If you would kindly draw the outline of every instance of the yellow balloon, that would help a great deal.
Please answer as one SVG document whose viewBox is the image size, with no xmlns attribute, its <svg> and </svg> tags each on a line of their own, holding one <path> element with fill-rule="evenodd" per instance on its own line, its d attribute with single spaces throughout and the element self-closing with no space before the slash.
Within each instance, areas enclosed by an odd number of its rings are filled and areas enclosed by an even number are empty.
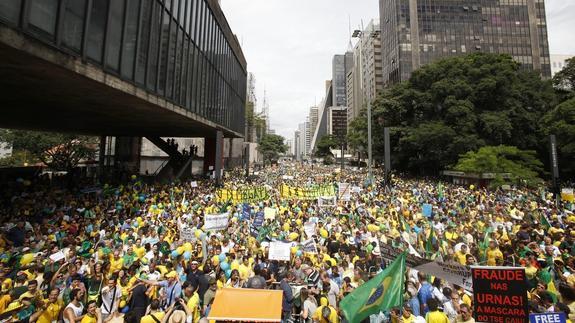
<svg viewBox="0 0 575 323">
<path fill-rule="evenodd" d="M 34 255 L 33 253 L 30 253 L 23 255 L 20 261 L 20 265 L 23 266 L 25 266 L 31 263 L 34 259 Z"/>
<path fill-rule="evenodd" d="M 186 242 L 183 246 L 184 250 L 190 252 L 194 251 L 193 250 L 193 247 L 191 243 L 190 242 Z"/>
<path fill-rule="evenodd" d="M 296 232 L 291 232 L 293 233 L 290 233 L 288 237 L 290 241 L 295 241 L 299 236 L 300 235 Z"/>
<path fill-rule="evenodd" d="M 291 254 L 295 254 L 296 253 L 298 248 L 296 247 L 292 247 L 290 248 Z"/>
<path fill-rule="evenodd" d="M 199 230 L 196 230 L 194 234 L 196 238 L 200 238 L 200 235 L 203 233 L 202 230 L 198 229 Z"/>
<path fill-rule="evenodd" d="M 470 190 L 472 190 L 476 187 L 474 185 L 470 185 L 469 189 L 470 187 Z"/>
<path fill-rule="evenodd" d="M 296 222 L 297 225 L 300 226 L 302 225 L 302 223 L 301 219 L 297 219 Z"/>
<path fill-rule="evenodd" d="M 121 308 L 125 307 L 126 305 L 126 301 L 125 300 L 121 300 L 119 306 Z"/>
<path fill-rule="evenodd" d="M 219 257 L 218 255 L 214 255 L 211 260 L 212 260 L 212 264 L 215 266 L 219 265 Z"/>
<path fill-rule="evenodd" d="M 283 226 L 283 230 L 285 231 L 289 231 L 290 230 L 290 226 L 288 222 L 285 222 Z"/>
<path fill-rule="evenodd" d="M 324 238 L 327 238 L 328 236 L 328 231 L 326 229 L 322 228 L 320 231 L 320 236 Z"/>
<path fill-rule="evenodd" d="M 369 232 L 376 232 L 380 230 L 379 226 L 378 226 L 374 224 L 368 224 L 367 228 Z"/>
</svg>

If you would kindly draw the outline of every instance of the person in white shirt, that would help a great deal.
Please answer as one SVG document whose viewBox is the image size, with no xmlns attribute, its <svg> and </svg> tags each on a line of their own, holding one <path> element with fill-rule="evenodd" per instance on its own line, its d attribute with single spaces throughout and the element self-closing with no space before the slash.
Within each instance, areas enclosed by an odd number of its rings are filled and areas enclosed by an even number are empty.
<svg viewBox="0 0 575 323">
<path fill-rule="evenodd" d="M 107 286 L 103 287 L 101 292 L 102 298 L 101 313 L 102 311 L 102 320 L 105 321 L 109 317 L 114 315 L 118 310 L 118 308 L 122 294 L 122 290 L 120 286 L 116 282 L 116 277 L 111 277 L 113 278 L 108 279 Z"/>
</svg>

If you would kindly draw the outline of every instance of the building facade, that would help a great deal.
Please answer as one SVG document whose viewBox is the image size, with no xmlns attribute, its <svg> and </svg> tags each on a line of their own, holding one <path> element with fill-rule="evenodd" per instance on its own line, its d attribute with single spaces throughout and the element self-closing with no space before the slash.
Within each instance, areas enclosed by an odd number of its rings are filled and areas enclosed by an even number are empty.
<svg viewBox="0 0 575 323">
<path fill-rule="evenodd" d="M 475 52 L 509 54 L 526 69 L 538 71 L 543 78 L 549 78 L 551 73 L 544 0 L 380 0 L 380 18 L 382 46 L 383 80 L 385 86 L 409 79 L 411 73 L 419 67 L 449 56 L 463 55 Z"/>
<path fill-rule="evenodd" d="M 154 95 L 198 116 L 239 133 L 244 133 L 244 111 L 246 96 L 246 64 L 238 42 L 232 32 L 220 7 L 216 0 L 196 0 L 190 1 L 168 0 L 75 0 L 71 1 L 49 0 L 36 1 L 6 0 L 0 2 L 0 25 L 8 26 L 51 46 L 73 58 L 80 58 L 110 75 L 135 85 L 147 95 Z"/>
<path fill-rule="evenodd" d="M 366 105 L 368 101 L 372 102 L 383 89 L 383 75 L 381 49 L 381 40 L 380 25 L 372 20 L 368 25 L 361 33 L 359 39 L 354 48 L 353 53 L 353 66 L 347 76 L 347 124 L 349 125 L 353 119 L 355 119 Z"/>
<path fill-rule="evenodd" d="M 332 100 L 335 106 L 347 106 L 346 89 L 347 73 L 352 69 L 353 65 L 353 52 L 347 52 L 342 55 L 334 55 L 332 62 L 332 78 L 331 82 L 332 90 Z"/>
</svg>

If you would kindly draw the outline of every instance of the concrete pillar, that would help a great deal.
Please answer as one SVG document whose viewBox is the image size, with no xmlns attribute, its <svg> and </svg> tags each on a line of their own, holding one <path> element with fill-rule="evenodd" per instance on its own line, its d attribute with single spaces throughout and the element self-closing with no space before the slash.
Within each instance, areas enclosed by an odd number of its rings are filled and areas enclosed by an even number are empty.
<svg viewBox="0 0 575 323">
<path fill-rule="evenodd" d="M 98 179 L 101 184 L 104 180 L 104 169 L 106 154 L 106 149 L 107 137 L 105 136 L 100 136 L 99 157 L 98 178 Z"/>
<path fill-rule="evenodd" d="M 206 137 L 204 141 L 204 174 L 213 171 L 217 183 L 219 184 L 222 174 L 224 150 L 223 137 L 223 132 L 218 130 L 215 137 Z"/>
</svg>

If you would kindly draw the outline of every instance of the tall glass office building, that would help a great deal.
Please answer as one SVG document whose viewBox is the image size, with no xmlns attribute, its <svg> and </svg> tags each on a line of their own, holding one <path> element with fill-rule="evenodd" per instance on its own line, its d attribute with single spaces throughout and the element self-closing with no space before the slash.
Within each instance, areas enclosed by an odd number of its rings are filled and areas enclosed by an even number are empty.
<svg viewBox="0 0 575 323">
<path fill-rule="evenodd" d="M 143 89 L 149 93 L 157 96 L 213 122 L 239 133 L 244 133 L 244 112 L 246 89 L 246 62 L 239 45 L 228 24 L 216 0 L 0 0 L 0 23 L 20 31 L 63 52 L 77 57 Z"/>
<path fill-rule="evenodd" d="M 384 85 L 388 85 L 409 79 L 412 71 L 424 65 L 448 56 L 462 55 L 477 52 L 510 54 L 523 68 L 539 71 L 544 79 L 551 76 L 544 0 L 380 0 L 380 9 L 383 71 Z"/>
</svg>

